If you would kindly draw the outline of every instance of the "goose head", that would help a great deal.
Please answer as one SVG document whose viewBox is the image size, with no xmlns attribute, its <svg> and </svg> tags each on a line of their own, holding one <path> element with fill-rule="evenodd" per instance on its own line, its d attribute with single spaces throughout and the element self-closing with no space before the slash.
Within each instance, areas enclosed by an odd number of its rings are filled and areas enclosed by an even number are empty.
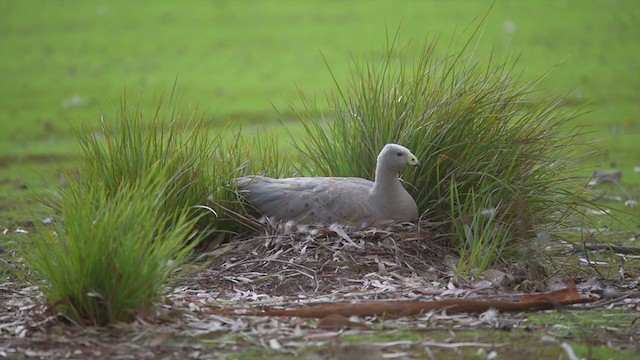
<svg viewBox="0 0 640 360">
<path fill-rule="evenodd" d="M 412 154 L 410 150 L 403 146 L 396 144 L 386 144 L 377 158 L 378 163 L 378 167 L 384 167 L 384 168 L 395 172 L 399 172 L 408 166 L 419 166 L 420 164 L 416 156 Z"/>
</svg>

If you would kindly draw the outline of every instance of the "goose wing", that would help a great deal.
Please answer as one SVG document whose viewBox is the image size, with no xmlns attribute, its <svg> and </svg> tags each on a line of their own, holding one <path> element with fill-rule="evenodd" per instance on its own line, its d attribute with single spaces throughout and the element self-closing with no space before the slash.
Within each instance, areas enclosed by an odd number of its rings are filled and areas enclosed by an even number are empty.
<svg viewBox="0 0 640 360">
<path fill-rule="evenodd" d="M 275 179 L 261 176 L 247 176 L 236 179 L 236 183 L 241 193 L 249 203 L 263 214 L 269 217 L 286 221 L 293 220 L 298 222 L 315 223 L 315 222 L 352 224 L 375 220 L 375 210 L 372 205 L 370 194 L 374 182 L 360 178 L 338 177 L 316 177 Z"/>
</svg>

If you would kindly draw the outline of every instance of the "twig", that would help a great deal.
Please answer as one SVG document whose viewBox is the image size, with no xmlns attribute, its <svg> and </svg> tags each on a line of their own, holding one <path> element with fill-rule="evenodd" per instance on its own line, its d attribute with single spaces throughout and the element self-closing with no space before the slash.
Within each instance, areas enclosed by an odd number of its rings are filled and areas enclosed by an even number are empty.
<svg viewBox="0 0 640 360">
<path fill-rule="evenodd" d="M 568 261 L 572 258 L 570 256 L 566 256 L 564 260 L 560 265 L 555 271 L 555 272 L 546 277 L 542 282 L 545 283 L 550 279 L 554 277 L 560 273 L 567 265 Z M 549 260 L 551 260 L 554 266 L 556 264 L 553 260 L 553 259 L 549 254 L 545 254 Z"/>
<path fill-rule="evenodd" d="M 623 245 L 611 243 L 583 243 L 583 247 L 587 250 L 595 251 L 604 250 L 610 250 L 613 252 L 623 254 L 640 254 L 640 247 L 625 246 Z"/>
<path fill-rule="evenodd" d="M 602 275 L 595 265 L 590 261 L 586 247 L 584 247 L 584 254 L 587 261 L 587 262 L 596 273 L 600 276 L 602 280 L 606 280 L 606 278 Z M 583 245 L 586 245 L 588 243 L 583 243 Z"/>
<path fill-rule="evenodd" d="M 250 228 L 255 231 L 260 231 L 264 229 L 263 225 L 252 217 L 250 216 L 246 216 L 224 206 L 218 202 L 213 200 L 209 200 L 208 202 L 220 208 L 224 211 L 236 218 L 236 219 Z"/>
<path fill-rule="evenodd" d="M 630 297 L 640 296 L 640 291 L 631 291 L 612 299 L 604 300 L 580 306 L 571 307 L 571 309 L 588 310 L 606 306 L 612 304 Z"/>
<path fill-rule="evenodd" d="M 580 360 L 582 359 L 578 358 L 572 348 L 568 343 L 564 342 L 561 344 L 562 349 L 566 352 L 568 357 L 569 357 L 569 360 Z"/>
<path fill-rule="evenodd" d="M 430 346 L 448 348 L 471 347 L 484 347 L 489 348 L 505 346 L 507 344 L 493 343 L 488 343 L 470 342 L 448 343 L 442 343 L 436 342 L 426 341 L 421 343 L 421 345 L 426 346 Z"/>
<path fill-rule="evenodd" d="M 449 343 L 428 341 L 419 342 L 420 345 L 426 346 L 430 346 L 448 348 L 471 347 L 499 347 L 507 345 L 505 344 L 494 344 L 474 342 L 467 342 Z M 412 345 L 417 344 L 417 342 L 408 340 L 401 340 L 399 341 L 383 342 L 375 343 L 371 344 L 378 347 L 385 348 L 399 346 L 408 346 Z"/>
<path fill-rule="evenodd" d="M 303 265 L 295 263 L 277 259 L 256 259 L 254 260 L 242 260 L 232 264 L 225 268 L 214 272 L 214 275 L 217 276 L 229 270 L 230 269 L 240 265 L 255 263 L 270 262 L 275 262 L 302 268 L 315 274 L 315 271 Z M 311 275 L 300 272 L 304 275 L 308 277 L 313 278 Z"/>
</svg>

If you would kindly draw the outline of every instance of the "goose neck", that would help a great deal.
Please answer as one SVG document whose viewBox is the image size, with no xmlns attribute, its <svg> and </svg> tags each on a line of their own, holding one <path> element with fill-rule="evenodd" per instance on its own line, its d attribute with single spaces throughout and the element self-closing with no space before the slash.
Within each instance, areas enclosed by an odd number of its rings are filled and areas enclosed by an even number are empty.
<svg viewBox="0 0 640 360">
<path fill-rule="evenodd" d="M 375 178 L 374 182 L 373 193 L 378 193 L 383 191 L 388 192 L 398 186 L 400 186 L 399 175 L 398 171 L 391 169 L 378 167 L 376 170 Z"/>
</svg>

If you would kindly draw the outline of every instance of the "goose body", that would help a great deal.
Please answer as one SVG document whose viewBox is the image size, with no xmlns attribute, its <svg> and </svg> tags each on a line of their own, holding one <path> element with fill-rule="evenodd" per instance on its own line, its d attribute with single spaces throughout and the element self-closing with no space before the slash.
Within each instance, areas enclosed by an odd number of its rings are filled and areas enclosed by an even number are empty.
<svg viewBox="0 0 640 360">
<path fill-rule="evenodd" d="M 402 185 L 398 177 L 401 170 L 408 166 L 419 166 L 418 159 L 405 147 L 395 144 L 386 144 L 378 156 L 374 181 L 353 177 L 302 177 L 277 179 L 261 176 L 246 176 L 235 179 L 238 189 L 248 203 L 266 216 L 274 219 L 287 221 L 292 220 L 299 223 L 337 223 L 351 225 L 364 225 L 380 221 L 415 221 L 418 217 L 418 211 L 415 201 Z"/>
</svg>

